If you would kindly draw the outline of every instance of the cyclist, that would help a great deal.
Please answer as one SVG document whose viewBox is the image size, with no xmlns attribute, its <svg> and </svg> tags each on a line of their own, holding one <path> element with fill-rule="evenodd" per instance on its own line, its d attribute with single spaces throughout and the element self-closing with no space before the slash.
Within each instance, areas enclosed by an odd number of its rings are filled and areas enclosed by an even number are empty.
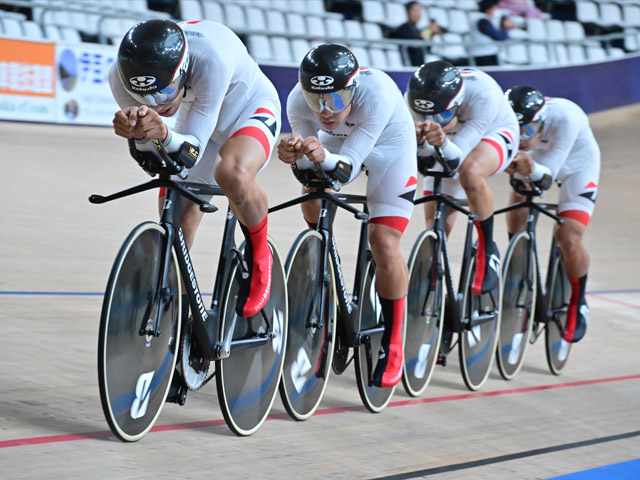
<svg viewBox="0 0 640 480">
<path fill-rule="evenodd" d="M 152 140 L 159 139 L 173 158 L 190 169 L 189 180 L 210 184 L 218 184 L 226 196 L 246 238 L 246 256 L 249 275 L 242 286 L 236 309 L 241 317 L 249 317 L 260 311 L 268 299 L 270 291 L 272 258 L 267 242 L 267 196 L 256 182 L 256 175 L 266 164 L 279 133 L 281 108 L 276 90 L 251 57 L 238 37 L 224 25 L 210 21 L 194 21 L 177 24 L 167 20 L 150 20 L 134 25 L 124 37 L 119 47 L 117 58 L 108 75 L 112 92 L 121 109 L 116 113 L 113 121 L 115 133 L 125 138 L 135 138 L 136 149 L 146 153 L 154 151 Z M 184 211 L 182 222 L 186 244 L 190 249 L 203 214 L 195 203 L 189 202 Z M 163 119 L 177 114 L 175 126 L 171 129 Z M 160 206 L 164 203 L 165 191 L 160 191 Z M 183 299 L 186 310 L 183 315 L 188 314 L 188 302 Z"/>
<path fill-rule="evenodd" d="M 561 181 L 558 205 L 559 216 L 565 220 L 565 224 L 556 228 L 554 234 L 563 255 L 565 267 L 571 283 L 572 292 L 565 331 L 562 338 L 569 342 L 577 342 L 585 335 L 589 312 L 585 297 L 587 275 L 590 259 L 583 242 L 584 233 L 594 210 L 600 172 L 600 150 L 589 124 L 588 117 L 579 106 L 567 99 L 546 97 L 536 88 L 525 86 L 516 86 L 507 91 L 505 95 L 517 116 L 521 126 L 519 151 L 509 169 L 509 173 L 517 172 L 528 177 L 542 188 L 549 188 L 553 179 Z M 523 228 L 526 223 L 526 213 L 523 209 L 507 213 L 507 225 L 511 235 Z M 524 199 L 513 191 L 510 195 L 512 203 Z"/>
<path fill-rule="evenodd" d="M 442 179 L 442 193 L 455 197 L 467 197 L 470 210 L 479 218 L 475 223 L 478 239 L 475 274 L 471 290 L 477 295 L 491 291 L 497 286 L 500 272 L 499 251 L 493 239 L 493 218 L 494 204 L 492 192 L 486 181 L 488 177 L 502 172 L 510 163 L 515 155 L 519 129 L 517 120 L 497 83 L 486 73 L 470 68 L 458 69 L 447 61 L 435 61 L 421 65 L 410 78 L 405 96 L 414 118 L 418 145 L 418 156 L 419 170 L 424 171 L 433 167 L 434 147 L 441 147 L 445 159 L 451 168 L 457 171 L 458 179 L 450 178 Z M 427 226 L 431 225 L 434 212 L 434 204 L 428 203 L 424 205 Z M 432 193 L 433 177 L 426 177 L 424 183 L 424 195 Z M 449 213 L 445 230 L 449 234 L 453 226 L 455 216 Z"/>
<path fill-rule="evenodd" d="M 278 146 L 278 156 L 283 162 L 291 164 L 304 156 L 304 161 L 320 162 L 329 175 L 345 184 L 353 181 L 365 167 L 368 172 L 367 201 L 370 213 L 368 238 L 376 265 L 376 289 L 380 298 L 385 322 L 385 329 L 373 380 L 376 386 L 389 387 L 397 384 L 401 377 L 403 361 L 402 330 L 408 281 L 407 267 L 400 251 L 400 240 L 411 216 L 417 181 L 415 160 L 416 152 L 413 123 L 398 88 L 392 79 L 381 71 L 370 68 L 360 68 L 354 54 L 346 47 L 334 44 L 325 44 L 313 48 L 302 60 L 299 70 L 299 81 L 288 96 L 287 113 L 293 132 L 281 140 Z M 319 202 L 303 202 L 303 217 L 312 228 L 319 215 Z M 302 169 L 305 163 L 299 160 L 298 165 Z"/>
</svg>

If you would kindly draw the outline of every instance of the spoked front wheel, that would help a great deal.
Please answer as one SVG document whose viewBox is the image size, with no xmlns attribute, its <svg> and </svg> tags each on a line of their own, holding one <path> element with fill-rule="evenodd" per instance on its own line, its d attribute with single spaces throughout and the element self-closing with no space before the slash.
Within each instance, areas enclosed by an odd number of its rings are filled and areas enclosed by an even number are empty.
<svg viewBox="0 0 640 480">
<path fill-rule="evenodd" d="M 289 311 L 288 333 L 283 371 L 280 387 L 280 392 L 285 408 L 291 417 L 297 420 L 304 420 L 312 416 L 320 404 L 330 373 L 335 341 L 336 297 L 332 263 L 328 257 L 324 270 L 322 269 L 323 243 L 321 234 L 314 230 L 307 230 L 299 235 L 290 250 L 286 264 Z"/>
<path fill-rule="evenodd" d="M 409 259 L 409 283 L 407 299 L 406 337 L 404 347 L 404 358 L 403 385 L 410 396 L 418 396 L 426 389 L 434 369 L 438 355 L 442 333 L 442 327 L 444 316 L 445 292 L 441 269 L 443 264 L 442 257 L 436 262 L 437 240 L 437 235 L 434 231 L 430 230 L 422 233 L 416 242 Z"/>
<path fill-rule="evenodd" d="M 221 318 L 222 339 L 228 338 L 228 332 L 232 332 L 229 358 L 216 361 L 216 381 L 221 410 L 228 426 L 236 435 L 249 435 L 257 431 L 267 417 L 277 393 L 284 360 L 287 337 L 287 293 L 284 269 L 279 252 L 274 242 L 268 237 L 268 243 L 273 256 L 271 294 L 262 311 L 250 318 L 239 317 L 236 312 L 236 306 L 242 270 L 238 262 L 234 261 L 226 287 Z"/>
<path fill-rule="evenodd" d="M 123 244 L 116 258 L 109 278 L 103 303 L 99 335 L 98 356 L 98 375 L 101 403 L 107 421 L 113 433 L 123 441 L 137 441 L 150 430 L 159 416 L 166 399 L 175 367 L 179 345 L 181 300 L 178 263 L 173 247 L 167 244 L 167 234 L 164 228 L 152 221 L 140 225 L 133 230 Z M 172 248 L 168 269 L 162 273 L 165 248 Z M 166 280 L 166 290 L 161 291 L 162 274 Z"/>
<path fill-rule="evenodd" d="M 473 294 L 471 290 L 475 268 L 475 256 L 469 268 L 464 289 L 462 316 L 463 320 L 463 329 L 460 334 L 459 349 L 459 357 L 462 375 L 465 384 L 471 391 L 480 389 L 488 377 L 493 363 L 498 336 L 500 322 L 499 299 L 499 292 L 500 286 L 489 292 L 478 296 Z"/>
<path fill-rule="evenodd" d="M 516 376 L 522 366 L 528 346 L 534 317 L 537 291 L 537 264 L 533 253 L 530 234 L 526 232 L 520 232 L 512 238 L 504 262 L 502 273 L 501 309 L 500 331 L 496 353 L 497 363 L 500 374 L 506 380 L 510 380 Z"/>
<path fill-rule="evenodd" d="M 548 365 L 551 371 L 555 375 L 560 375 L 566 367 L 572 344 L 561 338 L 566 327 L 567 319 L 567 314 L 571 297 L 571 286 L 566 272 L 561 254 L 558 251 L 551 268 L 552 275 L 548 292 L 548 300 L 547 321 L 545 329 L 545 347 Z"/>
<path fill-rule="evenodd" d="M 368 261 L 364 270 L 363 283 L 360 292 L 361 297 L 358 301 L 359 308 L 355 328 L 365 342 L 355 348 L 355 365 L 357 385 L 361 399 L 366 408 L 373 413 L 381 412 L 386 407 L 394 393 L 396 387 L 384 388 L 379 388 L 370 384 L 382 341 L 382 335 L 384 331 L 384 321 L 380 301 L 375 289 L 375 267 L 372 261 Z M 403 338 L 405 325 L 403 323 Z"/>
</svg>

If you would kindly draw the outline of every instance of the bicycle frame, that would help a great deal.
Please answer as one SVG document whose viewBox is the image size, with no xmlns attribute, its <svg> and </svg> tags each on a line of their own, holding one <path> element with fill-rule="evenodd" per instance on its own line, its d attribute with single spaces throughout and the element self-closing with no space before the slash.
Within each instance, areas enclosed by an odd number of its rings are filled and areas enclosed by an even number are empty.
<svg viewBox="0 0 640 480">
<path fill-rule="evenodd" d="M 448 197 L 440 193 L 442 178 L 451 177 L 450 173 L 434 171 L 428 174 L 434 178 L 434 192 L 415 201 L 415 205 L 431 202 L 436 202 L 433 229 L 437 237 L 435 253 L 437 259 L 444 255 L 444 266 L 445 285 L 448 294 L 446 301 L 449 314 L 444 317 L 448 325 L 448 329 L 459 334 L 465 327 L 469 328 L 470 322 L 466 319 L 461 318 L 463 297 L 462 290 L 464 281 L 470 267 L 472 246 L 473 223 L 476 218 L 475 215 Z M 446 218 L 447 214 L 445 210 L 446 206 L 467 216 L 467 227 L 464 246 L 461 271 L 458 288 L 455 287 L 450 265 L 448 243 L 445 231 Z M 426 307 L 427 295 L 425 301 L 424 311 Z"/>
<path fill-rule="evenodd" d="M 530 235 L 531 241 L 527 252 L 525 278 L 531 278 L 530 268 L 531 264 L 529 260 L 532 255 L 536 263 L 537 271 L 541 272 L 536 233 L 535 231 L 540 213 L 552 219 L 560 225 L 564 225 L 564 220 L 549 210 L 557 210 L 558 205 L 549 203 L 538 203 L 533 201 L 533 198 L 541 194 L 541 190 L 533 191 L 519 191 L 517 192 L 525 196 L 525 200 L 498 210 L 493 214 L 499 214 L 517 210 L 523 208 L 527 208 L 528 212 L 525 230 Z M 547 324 L 554 312 L 549 312 L 549 290 L 553 273 L 551 270 L 556 258 L 560 253 L 554 236 L 552 242 L 545 284 L 542 283 L 540 273 L 537 277 L 537 285 L 538 291 L 542 294 L 537 296 L 538 305 L 543 308 L 536 308 L 535 319 L 535 323 Z"/>
<path fill-rule="evenodd" d="M 353 319 L 358 313 L 361 292 L 362 276 L 369 254 L 368 239 L 368 211 L 365 196 L 349 194 L 337 194 L 325 192 L 323 188 L 318 188 L 314 192 L 308 193 L 270 209 L 270 213 L 315 199 L 321 199 L 320 215 L 316 229 L 323 238 L 323 250 L 320 271 L 326 272 L 327 261 L 331 261 L 335 273 L 338 305 L 338 318 L 345 329 L 347 342 L 350 347 L 357 347 L 364 344 L 367 348 L 367 357 L 370 373 L 372 360 L 370 339 L 370 335 L 382 335 L 385 328 L 381 327 L 359 331 L 355 331 Z M 332 229 L 334 219 L 338 208 L 342 208 L 353 214 L 358 219 L 362 221 L 358 246 L 354 284 L 350 300 Z M 324 318 L 324 311 L 326 304 L 326 289 L 322 289 L 320 301 L 320 319 Z M 356 209 L 350 204 L 363 204 L 363 211 Z M 324 370 L 320 376 L 324 377 Z"/>
</svg>

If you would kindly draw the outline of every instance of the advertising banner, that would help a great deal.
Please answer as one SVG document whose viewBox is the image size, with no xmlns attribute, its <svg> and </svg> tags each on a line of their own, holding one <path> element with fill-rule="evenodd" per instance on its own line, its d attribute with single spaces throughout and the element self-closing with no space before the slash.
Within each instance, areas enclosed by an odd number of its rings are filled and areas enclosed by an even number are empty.
<svg viewBox="0 0 640 480">
<path fill-rule="evenodd" d="M 71 123 L 91 125 L 111 125 L 114 114 L 119 109 L 110 91 L 108 80 L 108 72 L 116 57 L 116 49 L 111 46 L 92 44 L 59 44 L 56 46 L 57 68 L 56 105 L 55 120 L 60 123 Z"/>
<path fill-rule="evenodd" d="M 11 120 L 36 121 L 52 122 L 55 118 L 55 46 L 50 43 L 42 43 L 0 38 L 0 119 Z"/>
</svg>

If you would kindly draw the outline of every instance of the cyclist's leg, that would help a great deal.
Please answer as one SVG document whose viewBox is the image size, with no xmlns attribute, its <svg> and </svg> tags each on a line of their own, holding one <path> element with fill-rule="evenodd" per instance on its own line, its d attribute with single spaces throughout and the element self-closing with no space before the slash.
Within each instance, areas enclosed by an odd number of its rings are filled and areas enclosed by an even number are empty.
<svg viewBox="0 0 640 480">
<path fill-rule="evenodd" d="M 587 275 L 590 261 L 588 252 L 583 242 L 584 233 L 594 209 L 599 179 L 599 161 L 596 165 L 592 164 L 573 174 L 563 178 L 559 200 L 559 216 L 565 220 L 565 224 L 556 228 L 555 237 L 562 254 L 566 271 L 570 280 L 572 293 L 567 318 L 567 322 L 563 338 L 569 342 L 577 342 L 585 335 L 588 319 L 588 307 L 585 299 Z"/>
<path fill-rule="evenodd" d="M 214 173 L 216 181 L 229 200 L 230 207 L 239 221 L 246 239 L 245 256 L 249 273 L 249 277 L 242 287 L 238 298 L 237 313 L 244 317 L 250 317 L 260 311 L 269 298 L 271 278 L 272 257 L 267 242 L 267 215 L 268 201 L 265 193 L 256 182 L 256 175 L 268 162 L 280 129 L 280 106 L 276 93 L 265 89 L 265 96 L 249 102 L 248 106 L 239 116 L 229 138 L 223 145 L 214 168 Z"/>
<path fill-rule="evenodd" d="M 374 385 L 386 388 L 397 384 L 402 377 L 403 355 L 402 336 L 406 296 L 408 284 L 408 272 L 406 263 L 400 251 L 400 241 L 413 210 L 413 204 L 417 182 L 417 166 L 415 160 L 415 145 L 406 145 L 400 140 L 398 145 L 380 146 L 375 148 L 365 162 L 369 172 L 367 188 L 367 198 L 370 214 L 369 240 L 376 266 L 376 290 L 380 299 L 385 326 L 379 358 L 373 376 Z M 388 163 L 388 158 L 396 158 Z"/>
<path fill-rule="evenodd" d="M 493 195 L 487 181 L 488 177 L 502 172 L 511 162 L 515 151 L 513 139 L 517 137 L 516 132 L 508 128 L 486 135 L 483 139 L 468 155 L 458 169 L 461 184 L 467 195 L 470 210 L 477 215 L 478 219 L 475 223 L 478 235 L 478 241 L 475 272 L 472 288 L 473 293 L 477 295 L 493 290 L 497 286 L 500 272 L 499 263 L 499 252 L 493 240 L 493 216 L 494 204 Z"/>
</svg>

